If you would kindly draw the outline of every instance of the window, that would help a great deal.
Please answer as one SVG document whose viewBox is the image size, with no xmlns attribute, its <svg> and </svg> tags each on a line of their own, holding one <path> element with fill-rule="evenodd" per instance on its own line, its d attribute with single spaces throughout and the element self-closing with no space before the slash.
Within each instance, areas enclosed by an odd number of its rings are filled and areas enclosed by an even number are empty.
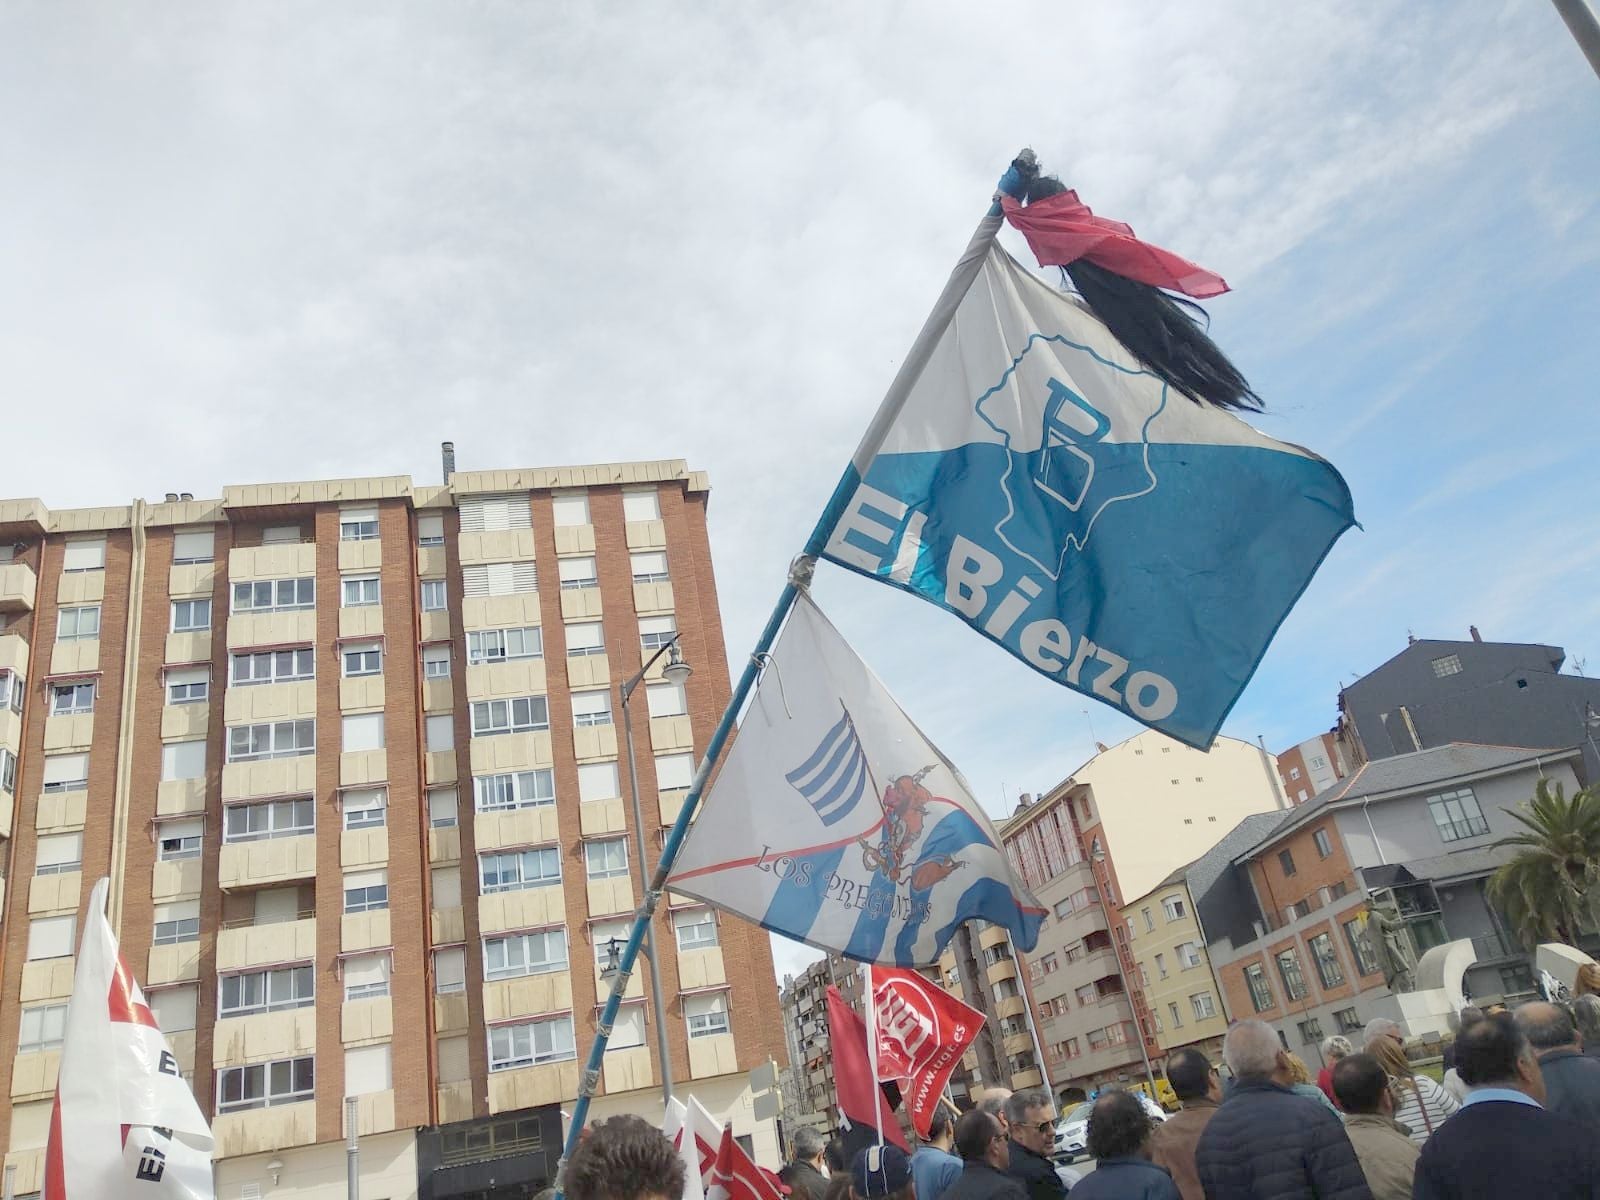
<svg viewBox="0 0 1600 1200">
<path fill-rule="evenodd" d="M 94 708 L 96 684 L 92 680 L 81 682 L 74 682 L 52 685 L 51 694 L 52 702 L 51 715 L 71 715 L 92 713 Z"/>
<path fill-rule="evenodd" d="M 447 582 L 441 579 L 428 579 L 420 581 L 420 605 L 423 611 L 447 611 Z"/>
<path fill-rule="evenodd" d="M 1179 944 L 1176 948 L 1177 957 L 1183 969 L 1189 969 L 1200 965 L 1201 959 L 1197 943 L 1190 941 Z"/>
<path fill-rule="evenodd" d="M 19 714 L 23 711 L 25 696 L 25 683 L 24 678 L 8 670 L 0 671 L 0 710 L 8 708 Z"/>
<path fill-rule="evenodd" d="M 1169 922 L 1181 919 L 1186 915 L 1186 907 L 1182 898 L 1175 896 L 1170 896 L 1162 900 L 1163 909 L 1166 919 Z"/>
<path fill-rule="evenodd" d="M 345 1049 L 345 1061 L 344 1092 L 346 1097 L 358 1096 L 388 1091 L 392 1085 L 391 1045 L 386 1043 Z"/>
<path fill-rule="evenodd" d="M 1299 767 L 1291 767 L 1289 773 L 1289 778 L 1292 782 L 1298 780 L 1301 776 L 1301 771 Z"/>
<path fill-rule="evenodd" d="M 311 647 L 303 648 L 231 654 L 230 679 L 233 685 L 248 685 L 308 680 L 313 679 L 315 674 L 315 654 Z"/>
<path fill-rule="evenodd" d="M 315 720 L 298 720 L 243 726 L 228 727 L 228 762 L 237 762 L 309 755 L 315 751 Z"/>
<path fill-rule="evenodd" d="M 1080 1007 L 1087 1006 L 1096 1002 L 1099 998 L 1097 990 L 1093 982 L 1076 987 L 1074 994 Z"/>
<path fill-rule="evenodd" d="M 225 1113 L 299 1102 L 312 1099 L 314 1095 L 314 1060 L 312 1055 L 246 1066 L 222 1069 L 218 1073 L 217 1112 Z"/>
<path fill-rule="evenodd" d="M 381 601 L 379 576 L 374 575 L 346 576 L 341 578 L 341 604 L 344 608 L 379 605 Z"/>
<path fill-rule="evenodd" d="M 233 584 L 231 606 L 234 613 L 254 612 L 258 613 L 309 610 L 315 607 L 315 577 L 302 577 L 261 581 L 241 582 Z"/>
<path fill-rule="evenodd" d="M 86 790 L 88 782 L 88 753 L 83 753 L 47 755 L 44 761 L 42 788 L 44 793 L 53 793 Z"/>
<path fill-rule="evenodd" d="M 458 946 L 435 950 L 434 958 L 435 994 L 442 995 L 464 993 L 466 989 L 464 948 Z"/>
<path fill-rule="evenodd" d="M 540 847 L 525 850 L 494 853 L 480 855 L 480 892 L 485 894 L 561 884 L 562 877 L 559 847 Z"/>
<path fill-rule="evenodd" d="M 1196 1020 L 1205 1020 L 1216 1016 L 1215 1004 L 1211 993 L 1207 991 L 1189 995 L 1189 999 Z M 1177 1005 L 1173 1005 L 1174 1010 Z"/>
<path fill-rule="evenodd" d="M 17 1054 L 24 1054 L 60 1049 L 64 1039 L 67 1004 L 23 1008 L 21 1014 Z"/>
<path fill-rule="evenodd" d="M 462 567 L 462 588 L 464 596 L 496 596 L 533 593 L 537 591 L 537 567 L 534 561 L 523 561 L 470 566 Z"/>
<path fill-rule="evenodd" d="M 686 714 L 686 693 L 683 685 L 672 683 L 648 684 L 646 690 L 649 715 L 653 718 L 662 718 Z"/>
<path fill-rule="evenodd" d="M 345 831 L 385 827 L 386 791 L 380 788 L 347 791 L 340 797 Z"/>
<path fill-rule="evenodd" d="M 388 906 L 387 873 L 385 869 L 346 873 L 343 880 L 344 896 L 344 913 L 349 914 L 385 910 Z"/>
<path fill-rule="evenodd" d="M 13 752 L 0 746 L 0 790 L 8 794 L 15 794 L 17 758 Z"/>
<path fill-rule="evenodd" d="M 1323 1034 L 1319 1020 L 1315 1018 L 1309 1018 L 1296 1023 L 1302 1042 L 1308 1045 L 1314 1045 L 1321 1041 Z"/>
<path fill-rule="evenodd" d="M 679 950 L 700 949 L 719 945 L 717 921 L 714 910 L 707 908 L 697 908 L 673 913 L 673 920 Z"/>
<path fill-rule="evenodd" d="M 688 753 L 670 754 L 655 757 L 655 767 L 658 791 L 686 789 L 692 786 L 695 769 L 694 755 Z"/>
<path fill-rule="evenodd" d="M 652 654 L 669 643 L 677 634 L 674 616 L 670 616 L 640 617 L 639 624 L 641 647 L 645 654 Z"/>
<path fill-rule="evenodd" d="M 1037 965 L 1041 975 L 1048 975 L 1059 969 L 1059 957 L 1054 953 L 1046 953 L 1038 959 Z"/>
<path fill-rule="evenodd" d="M 161 822 L 157 827 L 158 861 L 175 861 L 200 857 L 203 838 L 204 823 L 202 818 L 186 818 Z"/>
<path fill-rule="evenodd" d="M 566 930 L 561 927 L 546 930 L 486 938 L 483 945 L 485 979 L 492 980 L 563 971 L 568 968 L 568 947 Z"/>
<path fill-rule="evenodd" d="M 1296 803 L 1304 803 L 1308 797 L 1308 793 L 1306 789 L 1299 789 L 1296 799 Z"/>
<path fill-rule="evenodd" d="M 573 1022 L 569 1015 L 527 1022 L 495 1026 L 489 1028 L 489 1071 L 494 1072 L 545 1063 L 576 1059 Z"/>
<path fill-rule="evenodd" d="M 225 844 L 313 834 L 315 830 L 315 806 L 311 797 L 301 797 L 228 806 L 224 808 L 224 823 L 223 840 Z"/>
<path fill-rule="evenodd" d="M 153 945 L 173 945 L 199 941 L 199 900 L 157 903 L 154 908 Z"/>
<path fill-rule="evenodd" d="M 584 526 L 590 523 L 589 507 L 587 493 L 581 492 L 556 492 L 552 497 L 552 512 L 553 524 L 558 527 Z"/>
<path fill-rule="evenodd" d="M 444 516 L 438 513 L 418 514 L 417 521 L 418 543 L 420 547 L 442 546 L 445 541 Z"/>
<path fill-rule="evenodd" d="M 28 961 L 37 961 L 71 956 L 74 948 L 76 916 L 72 915 L 37 918 L 30 921 L 26 957 Z"/>
<path fill-rule="evenodd" d="M 531 514 L 528 495 L 524 493 L 487 494 L 464 497 L 459 502 L 461 529 L 466 532 L 498 531 L 531 528 Z"/>
<path fill-rule="evenodd" d="M 584 845 L 588 880 L 600 880 L 626 876 L 628 872 L 627 838 L 612 839 L 589 841 Z"/>
<path fill-rule="evenodd" d="M 315 1002 L 314 970 L 310 963 L 223 975 L 219 979 L 219 1017 L 235 1017 L 312 1006 Z"/>
<path fill-rule="evenodd" d="M 477 776 L 473 780 L 475 809 L 480 812 L 485 812 L 544 806 L 555 803 L 553 773 L 548 767 L 522 772 Z"/>
<path fill-rule="evenodd" d="M 597 587 L 598 583 L 595 558 L 591 555 L 580 557 L 564 558 L 557 560 L 560 590 L 572 590 Z"/>
<path fill-rule="evenodd" d="M 377 641 L 349 643 L 342 649 L 342 672 L 344 677 L 349 678 L 380 675 L 382 673 L 383 653 L 383 643 Z"/>
<path fill-rule="evenodd" d="M 1289 848 L 1279 851 L 1278 858 L 1283 875 L 1287 877 L 1295 875 L 1296 869 L 1292 854 Z"/>
<path fill-rule="evenodd" d="M 1444 678 L 1461 672 L 1463 668 L 1458 655 L 1452 654 L 1432 659 L 1431 664 L 1433 672 L 1436 678 Z"/>
<path fill-rule="evenodd" d="M 1253 963 L 1246 968 L 1244 973 L 1254 1011 L 1259 1013 L 1271 1008 L 1274 1003 L 1272 993 L 1261 963 Z"/>
<path fill-rule="evenodd" d="M 606 654 L 603 632 L 603 628 L 600 622 L 569 623 L 565 627 L 565 637 L 568 657 L 580 657 Z"/>
<path fill-rule="evenodd" d="M 1173 1028 L 1182 1028 L 1183 1022 L 1177 1002 L 1169 1002 L 1168 1007 Z"/>
<path fill-rule="evenodd" d="M 339 536 L 341 541 L 354 541 L 375 540 L 379 538 L 378 519 L 378 511 L 376 507 L 362 507 L 342 510 L 340 514 Z"/>
<path fill-rule="evenodd" d="M 448 679 L 451 675 L 451 647 L 447 644 L 426 645 L 422 649 L 422 661 L 424 679 Z"/>
<path fill-rule="evenodd" d="M 99 635 L 101 610 L 99 605 L 60 608 L 58 614 L 57 641 L 63 641 L 96 639 Z M 209 601 L 178 601 L 173 604 L 174 631 L 192 628 L 209 628 Z M 205 605 L 205 616 L 202 624 L 198 626 L 178 623 L 180 608 L 194 604 Z"/>
<path fill-rule="evenodd" d="M 454 749 L 455 717 L 451 714 L 428 715 L 425 722 L 425 738 L 427 751 L 431 753 L 449 752 Z"/>
<path fill-rule="evenodd" d="M 297 525 L 265 526 L 262 536 L 262 545 L 287 544 L 301 543 L 302 539 L 301 528 Z"/>
<path fill-rule="evenodd" d="M 547 730 L 549 726 L 547 699 L 543 695 L 511 699 L 474 702 L 471 706 L 472 736 L 488 736 L 523 731 Z"/>
<path fill-rule="evenodd" d="M 1308 945 L 1323 988 L 1337 987 L 1345 981 L 1341 964 L 1329 933 L 1320 933 L 1309 940 Z"/>
<path fill-rule="evenodd" d="M 1295 949 L 1289 949 L 1276 954 L 1276 961 L 1279 973 L 1285 989 L 1287 1000 L 1293 1002 L 1306 996 L 1306 987 Z"/>
<path fill-rule="evenodd" d="M 660 519 L 659 498 L 656 489 L 624 489 L 623 496 L 624 518 L 626 522 L 651 521 Z"/>
<path fill-rule="evenodd" d="M 162 763 L 161 780 L 168 781 L 203 779 L 206 773 L 206 742 L 201 740 L 167 743 L 162 746 Z"/>
<path fill-rule="evenodd" d="M 1314 844 L 1320 858 L 1325 859 L 1331 855 L 1332 851 L 1331 840 L 1326 829 L 1317 829 L 1313 835 Z"/>
<path fill-rule="evenodd" d="M 634 552 L 630 556 L 633 583 L 662 583 L 670 581 L 665 553 L 657 551 L 649 552 Z"/>
<path fill-rule="evenodd" d="M 172 632 L 197 632 L 208 631 L 211 627 L 211 601 L 207 598 L 172 601 Z M 96 626 L 98 626 L 98 610 L 96 610 Z"/>
<path fill-rule="evenodd" d="M 454 828 L 458 826 L 458 794 L 455 788 L 438 788 L 428 791 L 429 824 L 431 828 Z"/>
<path fill-rule="evenodd" d="M 646 1010 L 642 1003 L 626 1005 L 619 1009 L 613 1028 L 612 1040 L 608 1040 L 607 1051 L 639 1047 L 645 1045 L 645 1020 Z"/>
<path fill-rule="evenodd" d="M 578 764 L 579 798 L 581 802 L 600 801 L 620 797 L 618 766 L 615 760 L 594 763 L 582 763 Z"/>
<path fill-rule="evenodd" d="M 575 727 L 593 727 L 610 725 L 612 722 L 609 692 L 605 691 L 573 692 L 571 698 L 573 714 L 573 723 Z"/>
<path fill-rule="evenodd" d="M 461 874 L 459 866 L 433 867 L 430 872 L 431 907 L 438 911 L 461 907 L 462 901 Z"/>
<path fill-rule="evenodd" d="M 343 716 L 341 722 L 341 747 L 344 752 L 358 752 L 382 749 L 385 745 L 385 728 L 384 713 L 378 712 Z"/>
<path fill-rule="evenodd" d="M 1490 830 L 1471 788 L 1463 788 L 1429 797 L 1428 805 L 1442 840 L 1448 842 L 1487 834 Z"/>
<path fill-rule="evenodd" d="M 1359 974 L 1363 976 L 1376 974 L 1379 970 L 1379 965 L 1367 933 L 1360 919 L 1353 919 L 1343 923 L 1343 930 Z"/>
<path fill-rule="evenodd" d="M 65 548 L 62 570 L 66 572 L 76 572 L 102 570 L 105 564 L 106 540 L 103 536 L 98 538 L 73 540 L 68 542 Z"/>
<path fill-rule="evenodd" d="M 1347 1034 L 1359 1032 L 1365 1028 L 1355 1008 L 1351 1007 L 1335 1011 L 1334 1016 L 1338 1032 L 1342 1034 Z"/>
<path fill-rule="evenodd" d="M 75 873 L 81 871 L 82 842 L 83 834 L 78 832 L 64 834 L 41 836 L 37 839 L 34 875 L 45 875 Z"/>
<path fill-rule="evenodd" d="M 470 632 L 468 636 L 468 665 L 542 657 L 542 632 L 535 626 L 504 629 Z"/>
<path fill-rule="evenodd" d="M 1164 954 L 1159 953 L 1154 956 L 1155 967 L 1156 966 L 1159 978 L 1163 979 L 1167 978 L 1169 973 L 1166 966 Z"/>
<path fill-rule="evenodd" d="M 209 693 L 210 667 L 194 667 L 167 670 L 165 674 L 166 704 L 179 705 L 207 701 Z"/>
<path fill-rule="evenodd" d="M 716 992 L 711 994 L 684 996 L 682 1002 L 688 1026 L 688 1035 L 691 1039 L 730 1033 L 728 998 L 727 992 Z"/>
</svg>

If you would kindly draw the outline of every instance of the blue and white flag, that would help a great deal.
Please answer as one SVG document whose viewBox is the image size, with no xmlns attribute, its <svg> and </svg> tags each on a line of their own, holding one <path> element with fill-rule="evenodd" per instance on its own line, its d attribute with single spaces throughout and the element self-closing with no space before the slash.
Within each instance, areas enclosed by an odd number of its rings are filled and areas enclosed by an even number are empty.
<svg viewBox="0 0 1600 1200">
<path fill-rule="evenodd" d="M 978 242 L 963 261 L 973 280 L 949 311 L 933 318 L 853 461 L 854 494 L 826 544 L 824 558 L 921 596 L 954 613 L 1036 670 L 1189 744 L 1206 749 L 1257 667 L 1273 635 L 1340 534 L 1354 523 L 1350 492 L 1333 466 L 1303 448 L 1271 439 L 1234 416 L 1176 393 L 1145 370 L 1083 306 L 1036 278 L 996 244 Z"/>
<path fill-rule="evenodd" d="M 1035 947 L 1044 910 L 1015 876 L 997 834 L 960 775 L 921 733 L 813 603 L 802 595 L 777 641 L 750 707 L 667 881 L 672 892 L 699 898 L 757 922 L 771 931 L 864 961 L 905 967 L 933 964 L 959 924 L 976 917 L 1007 927 L 1024 952 Z"/>
</svg>

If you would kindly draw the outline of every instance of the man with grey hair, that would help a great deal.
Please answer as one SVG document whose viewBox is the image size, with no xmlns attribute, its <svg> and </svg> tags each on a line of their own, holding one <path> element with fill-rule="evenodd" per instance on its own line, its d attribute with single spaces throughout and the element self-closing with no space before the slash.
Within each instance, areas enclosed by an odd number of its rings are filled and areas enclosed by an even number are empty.
<svg viewBox="0 0 1600 1200">
<path fill-rule="evenodd" d="M 1344 1126 L 1331 1107 L 1293 1093 L 1289 1058 L 1273 1028 L 1259 1019 L 1236 1022 L 1225 1035 L 1222 1054 L 1236 1081 L 1231 1095 L 1202 1131 L 1195 1153 L 1196 1168 L 1207 1200 L 1294 1200 L 1313 1196 L 1323 1200 L 1372 1200 L 1372 1195 Z"/>
<path fill-rule="evenodd" d="M 1600 1132 L 1600 1061 L 1584 1056 L 1574 1020 L 1563 1007 L 1546 1002 L 1534 1001 L 1522 1005 L 1513 1013 L 1516 1026 L 1537 1054 L 1546 1092 L 1544 1106 L 1548 1112 L 1585 1124 L 1591 1131 Z"/>
<path fill-rule="evenodd" d="M 1586 994 L 1574 1000 L 1572 1006 L 1575 1021 L 1582 1039 L 1583 1053 L 1588 1057 L 1600 1059 L 1600 995 Z"/>
<path fill-rule="evenodd" d="M 1006 1109 L 1006 1105 L 1013 1093 L 1009 1088 L 995 1087 L 986 1090 L 977 1105 L 978 1109 L 996 1118 L 999 1122 L 1004 1133 L 1009 1137 L 1009 1123 Z"/>
<path fill-rule="evenodd" d="M 1371 1047 L 1374 1042 L 1389 1038 L 1402 1045 L 1404 1041 L 1404 1033 L 1399 1023 L 1387 1018 L 1377 1017 L 1369 1021 L 1364 1029 L 1363 1042 L 1364 1048 Z"/>
<path fill-rule="evenodd" d="M 1029 1200 L 1060 1200 L 1067 1195 L 1066 1186 L 1057 1174 L 1049 1156 L 1053 1147 L 1056 1113 L 1052 1095 L 1042 1087 L 1013 1092 L 1005 1101 L 1005 1113 L 1010 1135 L 1009 1162 L 1007 1173 L 1027 1191 Z"/>
<path fill-rule="evenodd" d="M 822 1168 L 827 1139 L 820 1131 L 807 1126 L 800 1126 L 792 1137 L 792 1159 L 779 1173 L 779 1180 L 789 1186 L 794 1200 L 823 1200 L 827 1187 L 827 1177 Z"/>
</svg>

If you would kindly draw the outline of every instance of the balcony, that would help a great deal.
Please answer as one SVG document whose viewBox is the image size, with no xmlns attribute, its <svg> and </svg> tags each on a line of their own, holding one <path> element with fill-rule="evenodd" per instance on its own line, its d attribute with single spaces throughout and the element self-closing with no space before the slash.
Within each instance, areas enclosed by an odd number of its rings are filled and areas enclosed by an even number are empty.
<svg viewBox="0 0 1600 1200">
<path fill-rule="evenodd" d="M 26 677 L 29 663 L 29 646 L 19 633 L 0 633 L 0 670 L 8 670 Z"/>
<path fill-rule="evenodd" d="M 1018 972 L 1014 959 L 1007 957 L 998 960 L 987 966 L 985 973 L 988 983 L 993 986 L 1007 979 L 1016 979 Z"/>
<path fill-rule="evenodd" d="M 570 1101 L 576 1098 L 580 1066 L 577 1060 L 492 1072 L 488 1079 L 488 1101 L 491 1114 Z"/>
<path fill-rule="evenodd" d="M 0 613 L 31 612 L 35 604 L 37 589 L 37 581 L 33 568 L 26 563 L 12 562 L 0 566 Z"/>
<path fill-rule="evenodd" d="M 720 1075 L 737 1073 L 739 1069 L 733 1034 L 712 1034 L 688 1040 L 690 1079 L 699 1079 Z"/>
<path fill-rule="evenodd" d="M 316 920 L 312 913 L 306 912 L 299 919 L 259 925 L 252 923 L 222 929 L 218 932 L 216 947 L 216 971 L 222 973 L 316 959 Z"/>
<path fill-rule="evenodd" d="M 314 1099 L 297 1103 L 217 1115 L 213 1120 L 214 1154 L 218 1159 L 273 1152 L 298 1146 L 310 1145 L 316 1142 L 316 1105 Z"/>
<path fill-rule="evenodd" d="M 219 860 L 218 885 L 225 890 L 259 887 L 315 878 L 317 866 L 316 839 L 314 833 L 293 836 L 223 844 Z"/>
<path fill-rule="evenodd" d="M 484 1021 L 491 1023 L 567 1010 L 572 1006 L 571 976 L 568 970 L 508 979 L 487 981 L 482 990 Z"/>
</svg>

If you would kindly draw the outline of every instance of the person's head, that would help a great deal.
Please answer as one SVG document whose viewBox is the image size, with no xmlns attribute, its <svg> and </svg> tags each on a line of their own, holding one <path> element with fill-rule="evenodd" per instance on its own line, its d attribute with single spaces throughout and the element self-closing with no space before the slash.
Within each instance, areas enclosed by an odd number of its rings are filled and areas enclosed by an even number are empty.
<svg viewBox="0 0 1600 1200">
<path fill-rule="evenodd" d="M 1585 994 L 1577 997 L 1573 1004 L 1574 1019 L 1586 1047 L 1592 1049 L 1600 1049 L 1600 994 Z"/>
<path fill-rule="evenodd" d="M 948 1111 L 942 1104 L 934 1108 L 929 1120 L 928 1143 L 948 1151 L 953 1139 L 953 1123 Z"/>
<path fill-rule="evenodd" d="M 1151 1120 L 1133 1094 L 1122 1090 L 1113 1090 L 1101 1093 L 1091 1109 L 1087 1132 L 1087 1147 L 1089 1154 L 1098 1160 L 1144 1155 L 1151 1130 Z"/>
<path fill-rule="evenodd" d="M 811 1127 L 802 1126 L 795 1132 L 792 1143 L 792 1157 L 794 1161 L 807 1163 L 820 1168 L 827 1139 L 822 1133 Z"/>
<path fill-rule="evenodd" d="M 1046 1156 L 1052 1148 L 1057 1115 L 1052 1094 L 1044 1088 L 1032 1088 L 1012 1093 L 1006 1102 L 1006 1112 L 1011 1138 L 1036 1153 Z"/>
<path fill-rule="evenodd" d="M 844 1155 L 843 1143 L 840 1138 L 835 1137 L 828 1140 L 824 1149 L 824 1159 L 830 1174 L 836 1174 L 845 1175 L 847 1166 Z"/>
<path fill-rule="evenodd" d="M 1321 1050 L 1325 1061 L 1332 1064 L 1354 1052 L 1354 1048 L 1348 1038 L 1341 1035 L 1334 1035 L 1325 1039 L 1321 1045 Z"/>
<path fill-rule="evenodd" d="M 1003 1131 L 1009 1135 L 1009 1119 L 1007 1113 L 1006 1106 L 1013 1092 L 1009 1089 L 996 1087 L 987 1090 L 978 1105 L 980 1109 L 995 1117 L 1000 1123 Z"/>
<path fill-rule="evenodd" d="M 1368 1022 L 1364 1030 L 1364 1047 L 1371 1053 L 1374 1043 L 1385 1040 L 1390 1040 L 1403 1047 L 1404 1035 L 1399 1024 L 1391 1019 L 1379 1017 Z"/>
<path fill-rule="evenodd" d="M 1309 1083 L 1311 1079 L 1308 1067 L 1300 1057 L 1292 1052 L 1284 1051 L 1284 1064 L 1292 1083 L 1297 1084 Z"/>
<path fill-rule="evenodd" d="M 1238 1083 L 1276 1082 L 1287 1085 L 1290 1081 L 1283 1048 L 1277 1034 L 1270 1025 L 1260 1020 L 1249 1019 L 1236 1022 L 1225 1034 L 1223 1049 L 1223 1058 Z"/>
<path fill-rule="evenodd" d="M 1501 1087 L 1519 1090 L 1542 1103 L 1545 1098 L 1545 1088 L 1541 1071 L 1533 1048 L 1510 1016 L 1502 1013 L 1487 1018 L 1462 1031 L 1455 1042 L 1456 1069 L 1462 1081 L 1471 1089 Z"/>
<path fill-rule="evenodd" d="M 1332 1068 L 1332 1086 L 1341 1106 L 1349 1114 L 1391 1115 L 1394 1110 L 1394 1100 L 1388 1086 L 1389 1075 L 1373 1055 L 1365 1053 L 1351 1053 L 1339 1059 Z"/>
<path fill-rule="evenodd" d="M 1514 1013 L 1515 1024 L 1537 1053 L 1560 1049 L 1578 1049 L 1578 1032 L 1572 1017 L 1561 1006 L 1541 1001 L 1533 1001 L 1521 1005 Z"/>
<path fill-rule="evenodd" d="M 1483 1009 L 1475 1005 L 1466 1005 L 1460 1011 L 1456 1019 L 1456 1033 L 1485 1018 L 1485 1013 Z"/>
<path fill-rule="evenodd" d="M 1414 1078 L 1415 1072 L 1402 1046 L 1391 1038 L 1381 1037 L 1374 1042 L 1368 1044 L 1367 1051 L 1377 1062 L 1391 1079 L 1400 1080 Z"/>
<path fill-rule="evenodd" d="M 852 1200 L 913 1200 L 910 1160 L 905 1152 L 893 1144 L 881 1144 L 862 1149 L 857 1154 L 850 1170 L 850 1193 Z"/>
<path fill-rule="evenodd" d="M 1179 1100 L 1186 1104 L 1207 1099 L 1220 1102 L 1221 1096 L 1220 1080 L 1214 1067 L 1199 1049 L 1183 1048 L 1168 1056 L 1166 1067 L 1166 1076 Z"/>
<path fill-rule="evenodd" d="M 593 1124 L 568 1163 L 564 1191 L 573 1200 L 681 1200 L 685 1184 L 685 1164 L 670 1141 L 656 1128 L 636 1115 L 618 1115 Z"/>
<path fill-rule="evenodd" d="M 842 1166 L 830 1174 L 823 1196 L 822 1200 L 850 1200 L 852 1187 L 851 1173 Z"/>
<path fill-rule="evenodd" d="M 1573 990 L 1574 995 L 1578 996 L 1600 994 L 1600 964 L 1590 962 L 1580 966 L 1576 974 L 1575 983 Z"/>
<path fill-rule="evenodd" d="M 964 1113 L 955 1125 L 955 1148 L 958 1155 L 966 1163 L 982 1162 L 1002 1171 L 1009 1163 L 1009 1146 L 1007 1137 L 998 1117 L 980 1106 Z"/>
</svg>

